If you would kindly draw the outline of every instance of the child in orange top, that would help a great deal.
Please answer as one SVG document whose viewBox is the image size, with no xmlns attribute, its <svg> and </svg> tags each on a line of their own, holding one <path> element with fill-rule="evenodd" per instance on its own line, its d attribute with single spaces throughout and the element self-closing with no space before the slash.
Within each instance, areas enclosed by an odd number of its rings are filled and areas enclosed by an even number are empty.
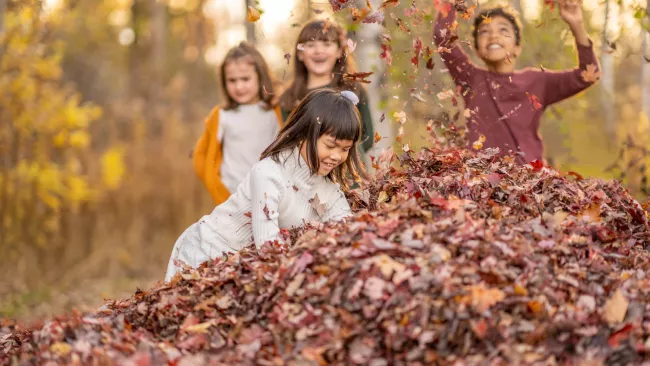
<svg viewBox="0 0 650 366">
<path fill-rule="evenodd" d="M 220 68 L 221 83 L 226 96 L 225 105 L 215 107 L 205 121 L 206 127 L 195 148 L 193 155 L 194 169 L 210 193 L 216 205 L 225 201 L 236 188 L 259 158 L 264 150 L 274 139 L 283 123 L 279 107 L 273 108 L 270 103 L 273 96 L 273 80 L 263 56 L 251 45 L 243 42 L 228 52 Z"/>
</svg>

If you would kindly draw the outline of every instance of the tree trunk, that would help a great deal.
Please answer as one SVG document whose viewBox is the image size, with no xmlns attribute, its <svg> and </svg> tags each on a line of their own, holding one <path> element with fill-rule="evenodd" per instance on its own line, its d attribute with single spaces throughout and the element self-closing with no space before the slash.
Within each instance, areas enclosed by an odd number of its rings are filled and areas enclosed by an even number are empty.
<svg viewBox="0 0 650 366">
<path fill-rule="evenodd" d="M 0 0 L 0 34 L 2 34 L 4 27 L 4 19 L 5 11 L 7 4 L 7 0 Z"/>
<path fill-rule="evenodd" d="M 161 79 L 166 63 L 167 43 L 167 7 L 161 0 L 151 0 L 152 12 L 152 22 L 151 26 L 152 34 L 152 51 L 151 55 L 152 59 L 152 64 L 156 77 L 153 84 L 159 84 L 160 87 L 163 83 Z"/>
<path fill-rule="evenodd" d="M 647 132 L 650 128 L 650 30 L 646 30 L 643 37 L 644 41 L 642 64 L 642 104 L 643 111 L 646 117 L 645 122 L 646 124 L 645 129 Z M 650 23 L 650 0 L 648 0 L 646 10 L 648 22 Z"/>
<path fill-rule="evenodd" d="M 369 78 L 372 82 L 366 87 L 369 100 L 369 105 L 373 121 L 374 130 L 384 138 L 377 143 L 369 154 L 376 155 L 377 150 L 388 148 L 392 146 L 394 139 L 394 132 L 388 118 L 384 122 L 378 123 L 381 115 L 384 111 L 378 108 L 381 100 L 385 100 L 386 96 L 382 92 L 380 84 L 384 82 L 382 79 L 385 73 L 386 65 L 385 61 L 379 57 L 381 50 L 381 45 L 380 36 L 384 29 L 381 25 L 374 24 L 362 24 L 356 33 L 355 37 L 357 42 L 357 46 L 354 54 L 358 65 L 359 71 L 374 71 L 374 74 Z M 372 0 L 371 3 L 374 9 L 378 9 L 382 2 L 381 0 Z M 365 7 L 365 0 L 358 2 L 359 7 Z M 371 163 L 366 165 L 370 167 Z"/>
<path fill-rule="evenodd" d="M 163 91 L 165 86 L 164 78 L 166 61 L 167 45 L 167 7 L 165 3 L 160 0 L 150 0 L 151 20 L 150 24 L 151 36 L 151 50 L 150 57 L 152 69 L 152 73 L 148 84 L 149 88 L 150 102 L 153 110 L 151 124 L 155 131 L 159 131 L 162 127 L 162 115 L 160 108 L 163 102 L 164 95 Z"/>
<path fill-rule="evenodd" d="M 610 0 L 606 0 L 605 15 L 605 22 L 602 37 L 602 46 L 601 65 L 602 69 L 601 92 L 601 103 L 604 109 L 605 129 L 610 142 L 614 142 L 616 135 L 615 97 L 614 86 L 614 61 L 608 41 L 607 34 L 607 30 L 609 25 L 610 13 Z"/>
<path fill-rule="evenodd" d="M 246 18 L 247 10 L 249 5 L 252 6 L 254 5 L 252 0 L 244 0 L 243 5 L 245 9 L 244 14 L 245 14 L 244 23 L 246 26 L 246 33 L 247 41 L 251 44 L 255 45 L 256 38 L 255 35 L 255 23 L 251 22 L 248 22 Z"/>
</svg>

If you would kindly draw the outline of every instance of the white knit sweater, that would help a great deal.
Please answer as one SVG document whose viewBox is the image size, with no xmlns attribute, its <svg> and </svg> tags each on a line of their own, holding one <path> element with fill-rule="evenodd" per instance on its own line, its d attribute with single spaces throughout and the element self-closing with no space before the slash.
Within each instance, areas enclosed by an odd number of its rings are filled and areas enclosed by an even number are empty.
<svg viewBox="0 0 650 366">
<path fill-rule="evenodd" d="M 297 149 L 282 152 L 279 163 L 270 158 L 266 158 L 256 163 L 248 174 L 227 201 L 216 207 L 210 215 L 203 216 L 201 220 L 189 227 L 178 239 L 172 252 L 165 279 L 167 283 L 179 269 L 173 261 L 179 261 L 196 268 L 202 263 L 220 256 L 227 252 L 235 252 L 253 243 L 258 247 L 268 241 L 279 240 L 280 229 L 298 227 L 307 222 L 325 222 L 331 220 L 339 220 L 349 215 L 351 211 L 346 199 L 338 185 L 321 176 L 311 175 L 309 168 Z M 319 200 L 314 200 L 317 194 Z"/>
<path fill-rule="evenodd" d="M 278 119 L 274 110 L 265 110 L 262 103 L 247 105 L 242 105 L 232 110 L 219 109 L 219 125 L 217 133 L 217 140 L 222 143 L 222 163 L 220 168 L 221 180 L 230 192 L 234 192 L 253 166 L 258 162 L 261 154 L 273 141 L 279 130 Z"/>
</svg>

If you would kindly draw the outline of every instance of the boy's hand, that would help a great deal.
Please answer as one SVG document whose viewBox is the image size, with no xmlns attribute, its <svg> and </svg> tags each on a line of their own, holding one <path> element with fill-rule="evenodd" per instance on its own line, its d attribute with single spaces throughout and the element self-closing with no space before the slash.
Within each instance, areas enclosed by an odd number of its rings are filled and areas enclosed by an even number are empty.
<svg viewBox="0 0 650 366">
<path fill-rule="evenodd" d="M 581 0 L 559 0 L 559 10 L 561 18 L 568 24 L 578 44 L 585 46 L 590 46 L 591 42 L 584 27 L 583 20 Z"/>
<path fill-rule="evenodd" d="M 563 20 L 570 25 L 577 25 L 582 24 L 583 20 L 582 9 L 582 5 L 581 0 L 559 0 L 559 9 L 560 15 Z"/>
</svg>

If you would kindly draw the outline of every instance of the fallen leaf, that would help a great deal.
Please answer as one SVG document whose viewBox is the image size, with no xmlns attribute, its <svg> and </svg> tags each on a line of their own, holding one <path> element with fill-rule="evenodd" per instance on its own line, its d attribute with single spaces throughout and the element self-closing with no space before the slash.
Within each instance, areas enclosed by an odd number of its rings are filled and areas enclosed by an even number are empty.
<svg viewBox="0 0 650 366">
<path fill-rule="evenodd" d="M 203 333 L 201 334 L 207 333 L 209 328 L 212 326 L 212 322 L 205 322 L 193 325 L 192 325 L 185 328 L 184 329 L 185 332 L 190 333 Z"/>
<path fill-rule="evenodd" d="M 265 205 L 263 209 L 263 213 L 264 213 L 267 219 L 267 220 L 271 220 L 270 213 L 269 209 L 267 205 Z"/>
<path fill-rule="evenodd" d="M 483 313 L 501 301 L 505 298 L 505 293 L 497 288 L 487 288 L 482 285 L 471 285 L 467 289 L 469 293 L 461 299 L 461 302 L 470 305 L 476 309 L 479 313 Z"/>
<path fill-rule="evenodd" d="M 355 50 L 357 45 L 356 41 L 355 43 L 352 39 L 347 39 L 347 49 L 349 53 L 353 53 Z"/>
<path fill-rule="evenodd" d="M 406 123 L 407 119 L 406 114 L 404 111 L 400 111 L 398 112 L 394 112 L 393 116 L 398 123 L 402 124 Z"/>
<path fill-rule="evenodd" d="M 311 205 L 314 209 L 320 218 L 324 216 L 327 209 L 326 203 L 322 202 L 321 202 L 320 198 L 317 193 L 311 201 Z"/>
<path fill-rule="evenodd" d="M 422 42 L 419 37 L 415 37 L 412 42 L 412 47 L 414 54 L 414 55 L 411 60 L 411 63 L 417 68 L 419 64 L 419 60 L 422 48 Z"/>
<path fill-rule="evenodd" d="M 292 281 L 290 282 L 285 291 L 288 297 L 289 296 L 293 296 L 295 293 L 301 286 L 305 278 L 305 274 L 303 273 L 299 273 L 298 275 L 294 277 Z"/>
<path fill-rule="evenodd" d="M 541 110 L 543 107 L 539 100 L 537 96 L 533 94 L 530 94 L 526 92 L 528 99 L 532 106 L 537 110 Z"/>
<path fill-rule="evenodd" d="M 343 74 L 343 78 L 345 81 L 352 82 L 370 83 L 372 81 L 365 79 L 370 76 L 374 73 L 372 72 L 359 72 L 355 73 L 345 73 Z"/>
<path fill-rule="evenodd" d="M 246 18 L 248 22 L 255 22 L 259 20 L 260 18 L 260 12 L 255 8 L 251 6 L 249 6 L 248 5 L 247 10 Z"/>
<path fill-rule="evenodd" d="M 394 260 L 390 257 L 385 254 L 380 255 L 372 258 L 372 262 L 378 267 L 383 275 L 386 279 L 390 279 L 394 272 L 399 273 L 403 272 L 406 268 L 404 265 Z"/>
<path fill-rule="evenodd" d="M 374 11 L 370 13 L 363 19 L 362 23 L 369 24 L 375 23 L 376 24 L 380 24 L 384 22 L 384 15 L 382 12 L 378 11 Z"/>
<path fill-rule="evenodd" d="M 373 300 L 379 300 L 383 298 L 384 289 L 386 288 L 386 281 L 374 276 L 367 279 L 363 288 L 363 294 L 369 298 Z"/>
<path fill-rule="evenodd" d="M 475 150 L 479 150 L 483 148 L 483 143 L 485 142 L 486 138 L 484 135 L 480 135 L 478 139 L 477 140 L 473 142 L 472 146 Z"/>
<path fill-rule="evenodd" d="M 330 4 L 331 5 L 334 12 L 336 12 L 342 9 L 355 6 L 354 5 L 354 1 L 352 0 L 329 0 Z"/>
<path fill-rule="evenodd" d="M 442 101 L 453 97 L 454 95 L 454 91 L 449 89 L 438 93 L 437 96 L 438 99 Z"/>
<path fill-rule="evenodd" d="M 359 9 L 357 8 L 351 8 L 351 12 L 352 18 L 353 23 L 357 23 L 360 20 L 366 18 L 370 11 L 370 9 L 366 8 Z"/>
<path fill-rule="evenodd" d="M 380 8 L 379 9 L 383 11 L 384 10 L 389 7 L 394 7 L 398 6 L 400 1 L 398 0 L 384 0 L 380 6 Z"/>
<path fill-rule="evenodd" d="M 585 69 L 586 70 L 581 71 L 581 76 L 584 81 L 588 83 L 593 83 L 597 82 L 600 78 L 601 74 L 597 66 L 597 65 L 592 64 L 588 64 Z"/>
<path fill-rule="evenodd" d="M 57 343 L 53 343 L 50 347 L 50 351 L 57 355 L 59 357 L 64 357 L 68 355 L 71 351 L 71 347 L 68 343 L 62 342 L 55 342 Z"/>
<path fill-rule="evenodd" d="M 388 200 L 388 196 L 386 192 L 385 191 L 381 191 L 378 196 L 377 201 L 378 205 L 380 203 L 386 202 Z"/>
<path fill-rule="evenodd" d="M 627 312 L 629 301 L 625 297 L 620 290 L 617 289 L 613 295 L 607 300 L 604 306 L 602 315 L 604 320 L 611 325 L 617 324 L 623 321 Z"/>
<path fill-rule="evenodd" d="M 600 217 L 601 211 L 601 205 L 597 203 L 595 203 L 590 205 L 582 211 L 579 215 L 580 218 L 585 221 L 589 223 L 594 223 L 601 222 L 602 218 Z"/>
</svg>

